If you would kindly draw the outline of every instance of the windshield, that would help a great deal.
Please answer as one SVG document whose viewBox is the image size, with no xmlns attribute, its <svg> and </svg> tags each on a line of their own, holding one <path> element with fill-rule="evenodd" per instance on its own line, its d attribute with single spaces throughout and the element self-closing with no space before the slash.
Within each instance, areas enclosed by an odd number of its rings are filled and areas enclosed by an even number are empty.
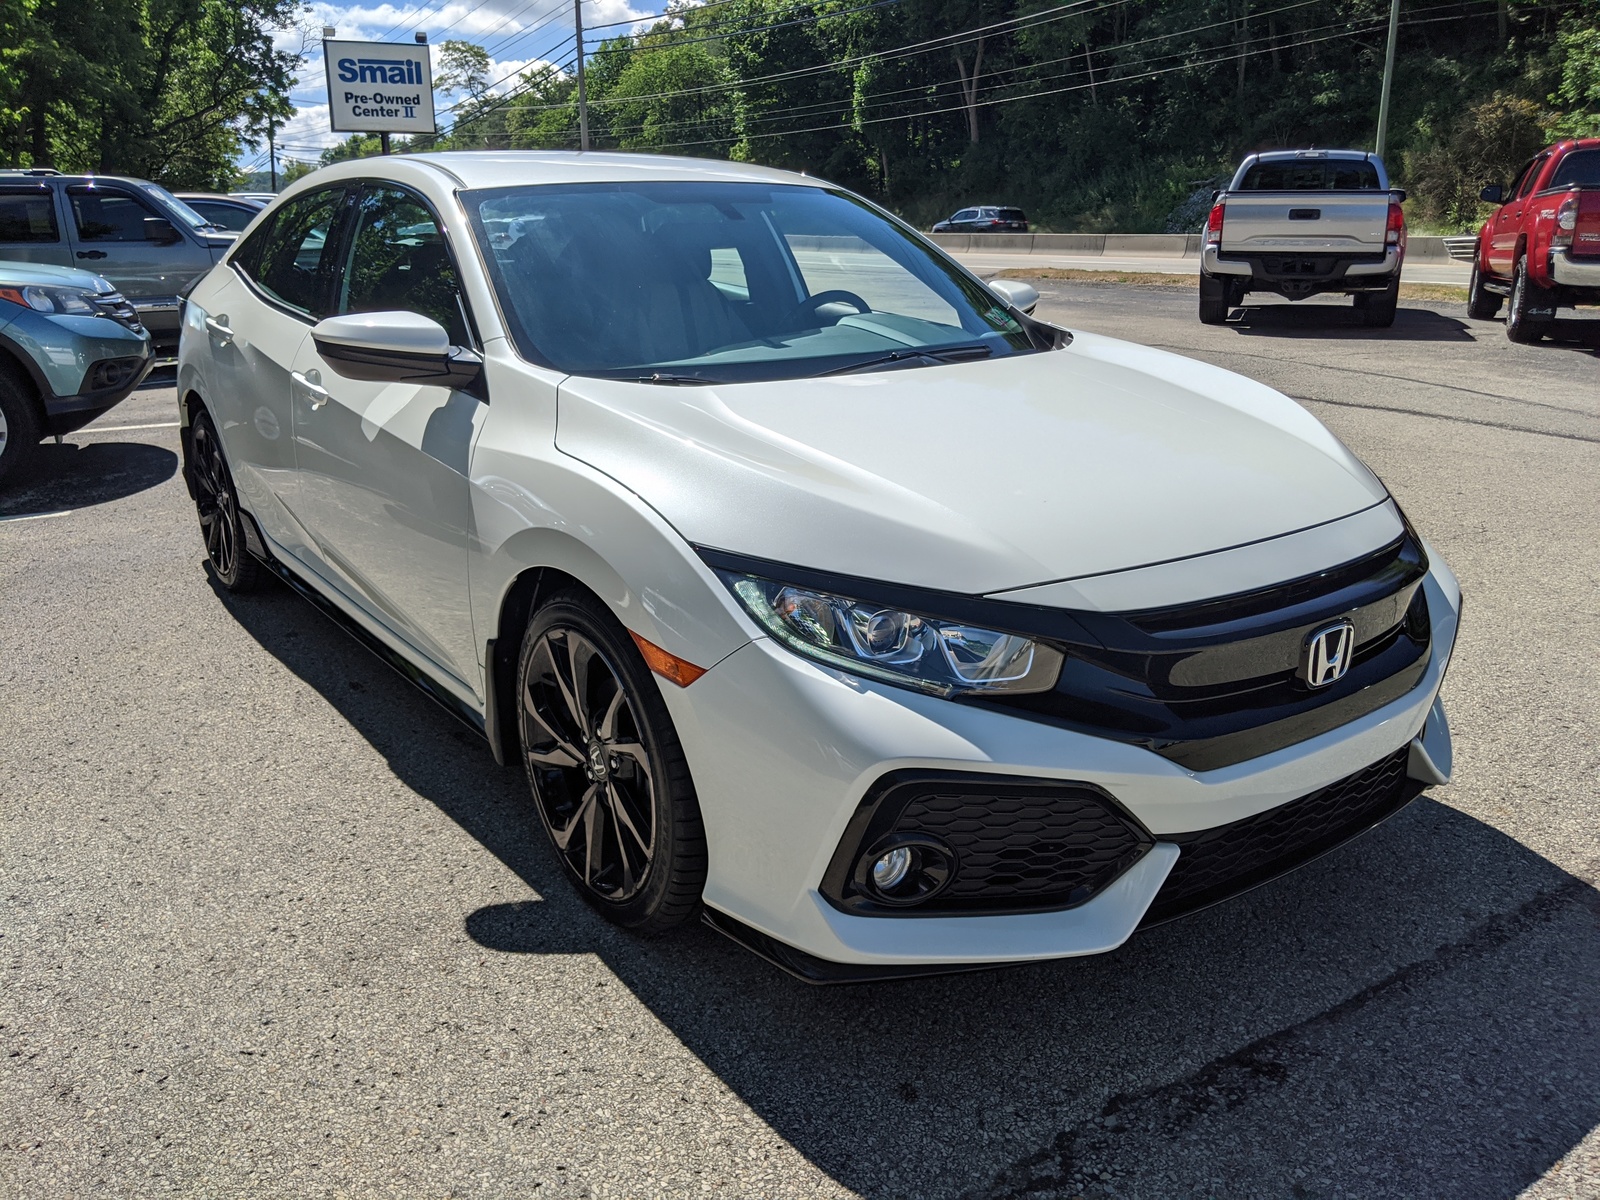
<svg viewBox="0 0 1600 1200">
<path fill-rule="evenodd" d="M 183 223 L 192 228 L 200 228 L 211 224 L 205 218 L 164 188 L 152 183 L 145 182 L 139 185 L 145 192 L 156 197 L 166 207 L 174 211 Z"/>
<path fill-rule="evenodd" d="M 845 194 L 808 186 L 673 181 L 531 186 L 467 192 L 463 196 L 518 350 L 526 358 L 570 373 L 663 382 L 727 382 L 793 378 L 872 365 L 920 366 L 944 359 L 999 356 L 1036 350 L 1030 335 L 993 294 L 864 203 Z"/>
</svg>

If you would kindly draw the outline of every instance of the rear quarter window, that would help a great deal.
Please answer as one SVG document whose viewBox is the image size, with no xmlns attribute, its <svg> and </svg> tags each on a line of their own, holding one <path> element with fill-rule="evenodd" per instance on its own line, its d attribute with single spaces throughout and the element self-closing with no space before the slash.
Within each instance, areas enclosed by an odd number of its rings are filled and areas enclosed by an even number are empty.
<svg viewBox="0 0 1600 1200">
<path fill-rule="evenodd" d="M 1003 208 L 998 210 L 998 215 L 1002 220 L 1021 221 L 1025 220 L 1025 215 L 1023 210 L 1016 208 Z"/>
<path fill-rule="evenodd" d="M 1292 160 L 1259 162 L 1247 169 L 1238 191 L 1375 191 L 1380 189 L 1378 174 L 1375 166 L 1368 160 Z"/>
<path fill-rule="evenodd" d="M 1548 186 L 1558 188 L 1577 186 L 1586 187 L 1600 187 L 1600 148 L 1575 150 L 1567 154 L 1558 165 Z"/>
<path fill-rule="evenodd" d="M 53 196 L 46 190 L 0 194 L 0 243 L 53 243 L 60 241 L 60 236 Z"/>
</svg>

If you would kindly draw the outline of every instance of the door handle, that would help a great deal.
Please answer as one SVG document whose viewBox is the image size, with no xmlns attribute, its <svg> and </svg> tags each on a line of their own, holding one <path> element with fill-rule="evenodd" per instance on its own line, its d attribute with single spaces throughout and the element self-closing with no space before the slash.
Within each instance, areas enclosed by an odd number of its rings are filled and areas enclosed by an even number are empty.
<svg viewBox="0 0 1600 1200">
<path fill-rule="evenodd" d="M 231 344 L 234 335 L 227 323 L 227 317 L 214 318 L 207 316 L 204 320 L 205 327 L 210 335 L 223 345 Z"/>
<path fill-rule="evenodd" d="M 322 408 L 330 398 L 330 393 L 320 385 L 320 375 L 315 371 L 304 373 L 295 371 L 290 374 L 294 384 L 304 393 L 309 405 L 313 410 Z"/>
<path fill-rule="evenodd" d="M 108 257 L 107 252 L 96 250 L 78 251 L 75 256 L 80 259 L 103 259 Z"/>
</svg>

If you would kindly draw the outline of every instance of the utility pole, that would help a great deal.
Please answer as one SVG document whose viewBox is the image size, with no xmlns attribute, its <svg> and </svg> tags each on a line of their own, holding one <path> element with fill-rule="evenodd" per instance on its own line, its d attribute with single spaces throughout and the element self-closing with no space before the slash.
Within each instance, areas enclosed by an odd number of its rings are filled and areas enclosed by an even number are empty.
<svg viewBox="0 0 1600 1200">
<path fill-rule="evenodd" d="M 268 125 L 269 158 L 270 170 L 271 191 L 275 193 L 278 191 L 278 176 L 276 164 L 275 143 L 275 122 L 269 120 Z"/>
<path fill-rule="evenodd" d="M 1395 61 L 1400 0 L 1391 0 L 1391 6 L 1385 63 L 1382 82 L 1375 152 L 1378 158 L 1384 158 L 1387 146 L 1387 136 L 1391 89 Z"/>
<path fill-rule="evenodd" d="M 581 151 L 588 151 L 590 147 L 586 91 L 583 34 L 583 25 L 581 9 L 582 0 L 574 0 L 576 47 L 576 63 Z"/>
</svg>

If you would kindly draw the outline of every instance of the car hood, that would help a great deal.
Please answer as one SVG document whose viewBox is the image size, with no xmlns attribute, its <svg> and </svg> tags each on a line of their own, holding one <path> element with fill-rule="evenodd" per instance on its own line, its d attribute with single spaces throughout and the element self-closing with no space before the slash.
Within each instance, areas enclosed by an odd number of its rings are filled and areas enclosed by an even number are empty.
<svg viewBox="0 0 1600 1200">
<path fill-rule="evenodd" d="M 113 285 L 103 278 L 85 270 L 18 261 L 0 261 L 0 285 L 25 286 L 32 285 L 66 287 L 74 287 L 93 292 L 105 292 L 113 290 Z"/>
<path fill-rule="evenodd" d="M 668 387 L 571 376 L 561 384 L 557 445 L 636 492 L 692 543 L 824 571 L 977 594 L 1167 562 L 1284 535 L 1367 509 L 1387 496 L 1384 486 L 1310 413 L 1266 386 L 1208 364 L 1081 332 L 1067 349 L 977 362 L 758 384 Z"/>
</svg>

